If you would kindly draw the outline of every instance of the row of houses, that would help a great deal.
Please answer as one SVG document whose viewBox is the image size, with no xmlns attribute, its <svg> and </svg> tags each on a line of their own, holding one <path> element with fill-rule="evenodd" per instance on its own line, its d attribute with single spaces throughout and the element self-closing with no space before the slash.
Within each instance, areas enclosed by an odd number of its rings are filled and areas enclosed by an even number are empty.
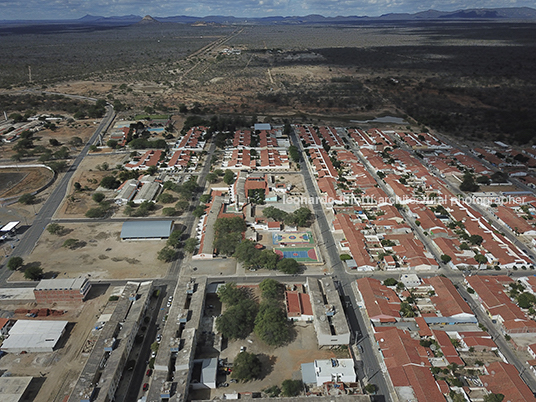
<svg viewBox="0 0 536 402">
<path fill-rule="evenodd" d="M 471 330 L 466 329 L 469 324 L 476 326 L 477 322 L 475 315 L 447 277 L 434 277 L 421 280 L 414 274 L 401 276 L 400 281 L 404 286 L 387 286 L 372 278 L 363 278 L 356 280 L 353 284 L 359 308 L 363 308 L 372 325 L 372 330 L 380 354 L 396 393 L 401 400 L 436 401 L 453 396 L 452 393 L 461 394 L 467 401 L 481 401 L 489 393 L 501 393 L 513 401 L 533 401 L 534 397 L 528 386 L 524 383 L 515 367 L 503 361 L 496 361 L 493 351 L 498 349 L 490 334 L 479 329 Z M 455 385 L 436 375 L 445 369 L 451 371 L 453 367 L 466 369 L 475 373 L 475 376 L 464 376 L 464 383 Z M 474 363 L 474 359 L 470 359 L 468 364 L 464 359 L 473 352 L 489 353 L 493 361 L 482 366 Z M 403 302 L 412 304 L 416 316 L 412 318 L 405 317 L 401 314 Z M 412 331 L 411 325 L 396 325 L 402 323 L 414 322 L 417 329 Z M 415 300 L 409 301 L 408 296 Z"/>
</svg>

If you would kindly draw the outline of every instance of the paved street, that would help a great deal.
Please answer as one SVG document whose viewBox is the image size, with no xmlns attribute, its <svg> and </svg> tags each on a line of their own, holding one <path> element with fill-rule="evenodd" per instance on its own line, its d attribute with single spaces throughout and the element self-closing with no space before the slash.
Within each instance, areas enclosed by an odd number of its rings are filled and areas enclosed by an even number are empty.
<svg viewBox="0 0 536 402">
<path fill-rule="evenodd" d="M 339 290 L 346 303 L 347 308 L 346 311 L 350 329 L 353 334 L 362 334 L 366 333 L 366 326 L 362 315 L 355 305 L 355 296 L 351 284 L 356 278 L 355 276 L 347 273 L 340 259 L 338 250 L 336 245 L 324 212 L 320 203 L 313 203 L 312 207 L 327 254 L 325 257 L 327 266 L 331 268 L 335 280 L 340 283 Z M 361 356 L 363 361 L 364 372 L 358 373 L 359 378 L 362 379 L 365 374 L 370 375 L 369 381 L 377 385 L 379 390 L 378 394 L 383 395 L 387 400 L 391 400 L 390 393 L 386 380 L 381 371 L 380 364 L 375 353 L 376 344 L 374 340 L 368 337 L 364 340 L 354 339 L 354 341 L 358 341 L 363 349 Z M 320 198 L 313 183 L 313 179 L 305 161 L 301 165 L 305 183 L 309 196 L 318 199 Z M 302 144 L 297 138 L 295 133 L 292 133 L 292 142 L 303 151 Z M 306 157 L 303 152 L 301 157 Z"/>
<path fill-rule="evenodd" d="M 109 126 L 115 117 L 115 113 L 112 107 L 108 105 L 106 108 L 106 114 L 89 141 L 84 147 L 68 169 L 63 175 L 48 199 L 45 202 L 38 213 L 33 223 L 28 229 L 16 247 L 10 255 L 23 257 L 31 253 L 41 235 L 50 222 L 54 214 L 65 196 L 70 181 L 74 173 L 88 152 L 90 146 Z M 0 269 L 0 287 L 5 287 L 7 279 L 12 274 L 8 269 Z"/>
</svg>

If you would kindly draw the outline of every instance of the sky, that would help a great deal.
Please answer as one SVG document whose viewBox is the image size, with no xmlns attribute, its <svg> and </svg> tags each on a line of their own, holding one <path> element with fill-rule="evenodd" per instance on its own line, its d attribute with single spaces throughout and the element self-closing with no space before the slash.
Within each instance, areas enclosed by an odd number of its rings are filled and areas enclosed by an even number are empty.
<svg viewBox="0 0 536 402">
<path fill-rule="evenodd" d="M 535 0 L 188 0 L 27 0 L 0 0 L 0 20 L 30 19 L 34 20 L 47 19 L 78 19 L 88 14 L 108 17 L 133 14 L 143 16 L 163 17 L 181 15 L 203 17 L 209 15 L 221 15 L 241 17 L 289 16 L 302 16 L 312 14 L 320 14 L 326 16 L 378 16 L 389 13 L 412 13 L 429 10 L 450 11 L 472 8 L 525 7 L 535 7 Z"/>
</svg>

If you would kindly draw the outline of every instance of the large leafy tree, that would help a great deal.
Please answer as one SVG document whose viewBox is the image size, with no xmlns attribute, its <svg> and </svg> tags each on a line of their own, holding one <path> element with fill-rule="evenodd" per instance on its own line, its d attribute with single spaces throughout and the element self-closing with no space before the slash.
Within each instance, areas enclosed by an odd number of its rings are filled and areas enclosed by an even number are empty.
<svg viewBox="0 0 536 402">
<path fill-rule="evenodd" d="M 247 294 L 243 288 L 237 288 L 235 282 L 229 282 L 219 287 L 217 293 L 219 298 L 222 303 L 232 305 L 237 305 L 239 302 L 248 298 Z"/>
<path fill-rule="evenodd" d="M 290 340 L 290 331 L 289 324 L 287 320 L 286 313 L 272 300 L 262 302 L 255 321 L 254 331 L 266 344 L 273 346 L 279 346 L 284 344 Z"/>
<path fill-rule="evenodd" d="M 262 370 L 262 365 L 258 357 L 254 354 L 246 352 L 241 352 L 235 359 L 233 364 L 233 368 L 232 377 L 238 380 L 245 381 L 250 381 L 259 378 L 261 374 Z"/>
<path fill-rule="evenodd" d="M 216 323 L 217 330 L 225 337 L 231 339 L 245 339 L 253 330 L 258 309 L 257 303 L 250 299 L 244 299 L 227 309 L 222 315 L 217 318 Z"/>
</svg>

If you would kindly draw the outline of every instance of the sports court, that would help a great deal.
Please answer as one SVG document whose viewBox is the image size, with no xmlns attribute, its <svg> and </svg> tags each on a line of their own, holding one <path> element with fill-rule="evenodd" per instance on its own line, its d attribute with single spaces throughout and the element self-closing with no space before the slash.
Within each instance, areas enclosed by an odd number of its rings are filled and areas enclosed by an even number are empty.
<svg viewBox="0 0 536 402">
<path fill-rule="evenodd" d="M 309 232 L 277 232 L 272 235 L 272 241 L 274 246 L 274 252 L 284 258 L 292 258 L 299 262 L 312 264 L 317 263 L 321 263 L 321 258 L 318 250 L 315 244 L 312 232 L 308 231 Z"/>
<path fill-rule="evenodd" d="M 278 232 L 273 234 L 272 237 L 273 245 L 277 245 L 298 244 L 314 244 L 314 240 L 311 231 L 307 232 Z"/>
</svg>

